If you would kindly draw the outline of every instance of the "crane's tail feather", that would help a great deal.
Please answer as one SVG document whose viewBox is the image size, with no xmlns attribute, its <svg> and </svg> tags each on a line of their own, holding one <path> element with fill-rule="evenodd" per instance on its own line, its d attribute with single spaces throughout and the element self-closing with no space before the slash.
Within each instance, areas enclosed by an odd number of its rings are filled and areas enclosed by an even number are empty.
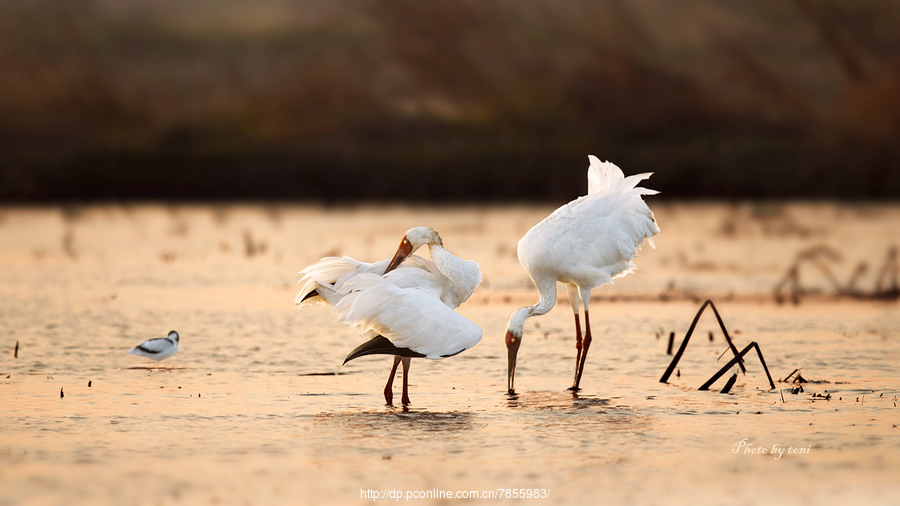
<svg viewBox="0 0 900 506">
<path fill-rule="evenodd" d="M 614 191 L 626 192 L 630 190 L 636 190 L 639 195 L 651 195 L 659 193 L 655 190 L 637 187 L 637 184 L 648 178 L 654 173 L 650 172 L 637 174 L 626 177 L 620 168 L 611 162 L 605 161 L 600 161 L 595 155 L 589 155 L 588 184 L 588 195 L 604 193 Z"/>
<path fill-rule="evenodd" d="M 589 155 L 588 184 L 589 189 L 587 194 L 595 194 L 604 193 L 619 185 L 624 179 L 624 175 L 620 168 L 611 162 L 605 161 L 600 161 L 595 155 Z"/>
<path fill-rule="evenodd" d="M 380 335 L 375 336 L 375 337 L 359 346 L 349 353 L 345 359 L 342 365 L 356 358 L 367 355 L 378 354 L 383 354 L 415 358 L 422 358 L 426 356 L 406 348 L 402 348 L 395 346 L 390 340 Z"/>
<path fill-rule="evenodd" d="M 641 195 L 654 195 L 659 193 L 659 191 L 636 186 L 638 183 L 649 178 L 654 173 L 650 172 L 632 175 L 625 178 L 620 186 L 621 191 L 635 190 Z"/>
<path fill-rule="evenodd" d="M 645 195 L 654 195 L 659 193 L 658 191 L 637 186 L 642 181 L 649 178 L 653 173 L 649 172 L 636 174 L 626 177 L 621 170 L 614 163 L 601 161 L 593 155 L 589 155 L 590 165 L 588 171 L 589 195 L 606 194 L 610 196 L 617 195 L 622 199 L 621 204 L 634 210 L 645 218 L 633 222 L 638 229 L 634 231 L 647 240 L 651 247 L 656 249 L 652 237 L 660 232 L 653 213 L 646 204 L 641 197 Z M 637 250 L 641 249 L 638 243 Z"/>
</svg>

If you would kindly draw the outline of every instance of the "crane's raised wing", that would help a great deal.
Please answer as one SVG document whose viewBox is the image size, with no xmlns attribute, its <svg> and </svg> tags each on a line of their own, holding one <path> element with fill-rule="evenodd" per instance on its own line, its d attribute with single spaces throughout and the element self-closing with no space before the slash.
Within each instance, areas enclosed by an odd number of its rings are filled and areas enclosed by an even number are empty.
<svg viewBox="0 0 900 506">
<path fill-rule="evenodd" d="M 343 297 L 333 308 L 337 321 L 346 323 L 362 335 L 378 335 L 387 339 L 396 348 L 407 349 L 426 358 L 439 359 L 455 355 L 477 344 L 483 335 L 479 326 L 446 306 L 431 287 L 399 287 L 377 275 L 362 274 L 355 277 L 340 287 Z M 388 354 L 401 354 L 383 351 Z"/>
<path fill-rule="evenodd" d="M 295 303 L 302 306 L 318 304 L 331 304 L 315 290 L 317 283 L 331 285 L 338 289 L 343 283 L 359 274 L 367 273 L 383 275 L 390 260 L 386 259 L 371 263 L 359 261 L 346 255 L 341 257 L 325 257 L 301 270 L 300 290 L 295 299 Z M 430 261 L 412 254 L 400 267 L 427 270 Z"/>
<path fill-rule="evenodd" d="M 341 257 L 325 257 L 301 270 L 301 278 L 298 283 L 301 287 L 299 292 L 295 299 L 295 303 L 299 305 L 322 304 L 328 302 L 315 291 L 317 283 L 339 286 L 343 281 L 362 272 L 376 272 L 380 268 L 382 274 L 387 264 L 387 260 L 380 262 L 370 263 L 358 261 L 348 256 Z"/>
</svg>

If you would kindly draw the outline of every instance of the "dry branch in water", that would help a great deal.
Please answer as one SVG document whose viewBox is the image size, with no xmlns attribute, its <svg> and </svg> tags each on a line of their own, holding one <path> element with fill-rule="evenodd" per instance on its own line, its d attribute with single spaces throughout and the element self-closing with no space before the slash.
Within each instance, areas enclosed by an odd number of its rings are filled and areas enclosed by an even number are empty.
<svg viewBox="0 0 900 506">
<path fill-rule="evenodd" d="M 731 339 L 726 327 L 713 302 L 708 299 L 702 305 L 695 316 L 682 343 L 659 382 L 666 383 L 680 360 L 686 348 L 700 317 L 707 306 L 711 307 L 714 313 L 731 351 L 737 356 L 738 352 Z M 747 373 L 742 360 L 739 362 L 742 372 Z M 670 336 L 670 344 L 674 336 L 674 331 Z"/>
<path fill-rule="evenodd" d="M 730 392 L 730 391 L 737 379 L 737 373 L 734 373 L 726 383 L 720 393 L 726 394 Z"/>
<path fill-rule="evenodd" d="M 771 377 L 765 361 L 758 344 L 754 341 L 749 344 L 735 357 L 724 366 L 705 383 L 698 390 L 706 390 L 720 377 L 734 365 L 748 352 L 752 349 L 755 349 L 769 381 L 771 390 L 775 388 L 775 384 Z"/>
<path fill-rule="evenodd" d="M 757 343 L 753 341 L 742 350 L 738 352 L 732 341 L 724 323 L 712 300 L 707 300 L 700 308 L 695 316 L 682 344 L 670 363 L 667 369 L 661 378 L 659 382 L 666 383 L 682 356 L 699 319 L 706 307 L 711 307 L 715 315 L 729 347 L 735 356 L 705 383 L 698 389 L 703 390 L 708 390 L 709 386 L 736 364 L 740 366 L 742 372 L 747 373 L 743 361 L 744 355 L 752 349 L 755 349 L 769 381 L 772 390 L 775 386 L 761 351 Z M 721 393 L 728 393 L 736 380 L 736 374 L 729 380 Z"/>
</svg>

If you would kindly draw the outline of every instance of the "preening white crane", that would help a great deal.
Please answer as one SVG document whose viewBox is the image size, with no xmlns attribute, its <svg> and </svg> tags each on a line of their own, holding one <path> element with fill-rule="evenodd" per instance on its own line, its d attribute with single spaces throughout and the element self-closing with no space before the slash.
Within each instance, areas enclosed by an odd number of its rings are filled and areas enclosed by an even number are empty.
<svg viewBox="0 0 900 506">
<path fill-rule="evenodd" d="M 411 357 L 439 359 L 455 355 L 475 345 L 482 336 L 481 328 L 453 310 L 468 299 L 481 282 L 481 271 L 477 263 L 460 259 L 445 249 L 439 234 L 427 227 L 417 227 L 406 232 L 393 259 L 370 263 L 360 262 L 346 256 L 324 258 L 301 271 L 301 290 L 295 300 L 300 305 L 324 303 L 332 306 L 337 321 L 346 323 L 370 340 L 353 350 L 343 362 L 374 353 L 394 355 L 394 361 L 384 392 L 386 403 L 393 404 L 392 383 L 399 363 L 403 366 L 402 404 L 409 404 L 408 389 L 408 373 Z M 412 255 L 419 247 L 429 246 L 431 260 Z"/>
<path fill-rule="evenodd" d="M 539 303 L 516 310 L 509 319 L 505 336 L 508 353 L 508 393 L 514 393 L 514 379 L 517 355 L 522 340 L 526 318 L 546 314 L 554 307 L 557 296 L 557 282 L 564 282 L 574 315 L 576 335 L 576 358 L 574 382 L 570 390 L 578 391 L 587 354 L 592 340 L 589 316 L 589 302 L 592 289 L 626 275 L 636 267 L 633 261 L 646 238 L 654 248 L 652 237 L 660 231 L 653 214 L 641 196 L 659 193 L 636 185 L 649 177 L 651 172 L 626 177 L 614 163 L 602 162 L 591 154 L 588 171 L 588 194 L 561 207 L 528 231 L 518 243 L 518 258 L 540 292 Z M 579 317 L 580 303 L 583 303 L 585 326 L 583 339 Z"/>
</svg>

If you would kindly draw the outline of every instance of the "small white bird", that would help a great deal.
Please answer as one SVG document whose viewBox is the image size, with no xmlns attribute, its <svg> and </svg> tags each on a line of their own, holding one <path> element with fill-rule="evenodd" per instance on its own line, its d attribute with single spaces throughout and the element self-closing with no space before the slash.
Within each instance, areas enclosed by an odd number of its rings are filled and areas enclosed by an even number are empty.
<svg viewBox="0 0 900 506">
<path fill-rule="evenodd" d="M 635 186 L 641 181 L 649 177 L 651 172 L 626 177 L 614 163 L 603 162 L 591 155 L 589 159 L 588 179 L 589 193 L 561 207 L 528 231 L 518 243 L 518 258 L 540 292 L 540 300 L 536 305 L 523 307 L 515 311 L 509 319 L 505 337 L 508 354 L 508 393 L 514 393 L 514 379 L 517 354 L 523 335 L 526 318 L 546 314 L 555 304 L 557 297 L 557 282 L 564 283 L 574 312 L 576 336 L 576 358 L 574 382 L 570 390 L 578 391 L 587 353 L 592 340 L 588 308 L 592 289 L 629 273 L 636 267 L 633 262 L 646 238 L 654 248 L 652 237 L 660 232 L 653 214 L 641 197 L 659 192 Z M 583 340 L 579 319 L 580 301 L 584 306 L 585 331 Z"/>
<path fill-rule="evenodd" d="M 346 256 L 324 258 L 301 271 L 301 289 L 295 301 L 300 306 L 318 303 L 331 305 L 337 321 L 346 323 L 370 340 L 351 352 L 343 363 L 365 355 L 378 354 L 394 355 L 394 361 L 384 392 L 386 403 L 392 404 L 392 385 L 398 364 L 404 365 L 402 402 L 408 405 L 408 371 L 411 357 L 439 359 L 451 356 L 475 345 L 483 334 L 479 327 L 452 310 L 468 299 L 481 282 L 481 272 L 477 263 L 460 259 L 445 249 L 439 235 L 429 227 L 417 227 L 406 232 L 393 259 L 370 263 L 360 262 Z M 432 261 L 411 254 L 426 244 L 429 248 Z"/>
<path fill-rule="evenodd" d="M 126 351 L 126 353 L 140 356 L 157 361 L 161 361 L 174 355 L 179 351 L 179 334 L 173 330 L 168 333 L 167 337 L 146 340 L 134 347 Z"/>
</svg>

